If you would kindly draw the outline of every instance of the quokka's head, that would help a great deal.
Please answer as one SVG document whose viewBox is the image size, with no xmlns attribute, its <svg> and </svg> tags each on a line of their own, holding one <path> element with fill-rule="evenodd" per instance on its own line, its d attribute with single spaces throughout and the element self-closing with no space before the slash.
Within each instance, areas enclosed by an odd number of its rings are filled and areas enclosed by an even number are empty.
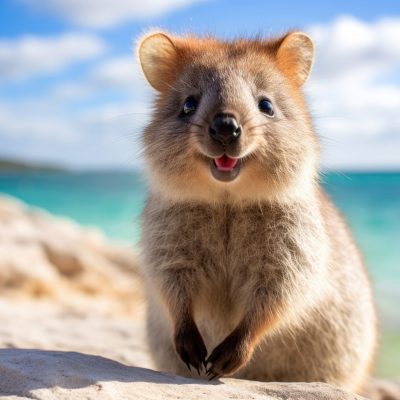
<svg viewBox="0 0 400 400">
<path fill-rule="evenodd" d="M 318 147 L 301 91 L 301 87 L 308 77 L 313 62 L 314 47 L 310 38 L 304 33 L 294 32 L 269 40 L 250 40 L 220 41 L 214 38 L 178 37 L 159 32 L 151 34 L 142 39 L 138 47 L 138 55 L 143 72 L 148 82 L 158 92 L 151 121 L 144 132 L 144 152 L 152 189 L 160 192 L 173 199 L 198 200 L 216 202 L 223 200 L 256 200 L 280 198 L 307 191 L 315 175 Z"/>
</svg>

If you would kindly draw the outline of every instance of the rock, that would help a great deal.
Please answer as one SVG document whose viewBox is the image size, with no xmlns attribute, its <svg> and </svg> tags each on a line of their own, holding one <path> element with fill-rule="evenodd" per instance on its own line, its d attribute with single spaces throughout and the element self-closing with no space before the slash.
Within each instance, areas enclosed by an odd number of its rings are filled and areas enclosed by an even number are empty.
<svg viewBox="0 0 400 400">
<path fill-rule="evenodd" d="M 18 399 L 36 399 L 40 400 L 55 399 L 106 399 L 115 398 L 128 400 L 155 399 L 259 399 L 270 400 L 274 399 L 313 400 L 318 399 L 331 400 L 354 400 L 362 398 L 325 384 L 319 383 L 264 383 L 229 379 L 213 382 L 178 377 L 141 368 L 127 366 L 105 358 L 78 353 L 15 349 L 0 350 L 0 393 L 4 396 L 18 396 Z"/>
<path fill-rule="evenodd" d="M 141 286 L 136 253 L 129 249 L 110 244 L 99 231 L 92 229 L 85 229 L 65 218 L 54 217 L 43 211 L 27 207 L 17 200 L 7 197 L 0 197 L 0 291 L 5 296 L 16 298 L 45 298 L 66 303 L 91 300 L 95 308 L 99 298 L 103 306 L 108 302 L 112 310 L 127 311 L 134 309 L 141 300 Z"/>
<path fill-rule="evenodd" d="M 374 400 L 400 400 L 400 382 L 389 381 L 380 379 L 371 379 L 365 389 L 364 395 L 368 397 L 369 399 Z"/>
<path fill-rule="evenodd" d="M 100 355 L 133 365 L 152 367 L 146 347 L 144 336 L 142 286 L 136 255 L 133 250 L 112 244 L 97 230 L 82 228 L 68 219 L 52 216 L 43 211 L 28 207 L 16 200 L 8 197 L 0 197 L 0 347 L 14 347 L 76 351 Z"/>
<path fill-rule="evenodd" d="M 143 310 L 139 308 L 134 314 L 112 313 L 108 306 L 104 311 L 102 307 L 92 308 L 90 303 L 83 303 L 80 308 L 74 305 L 72 307 L 44 301 L 11 301 L 0 298 L 0 348 L 28 348 L 54 350 L 73 351 L 103 356 L 126 364 L 150 368 L 154 367 L 146 347 L 143 319 Z M 0 371 L 0 384 L 2 379 Z"/>
</svg>

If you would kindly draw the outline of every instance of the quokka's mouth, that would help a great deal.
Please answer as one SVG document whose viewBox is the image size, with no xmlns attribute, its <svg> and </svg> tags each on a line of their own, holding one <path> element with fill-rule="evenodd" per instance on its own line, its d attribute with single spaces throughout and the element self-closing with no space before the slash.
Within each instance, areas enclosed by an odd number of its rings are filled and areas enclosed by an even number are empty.
<svg viewBox="0 0 400 400">
<path fill-rule="evenodd" d="M 233 181 L 239 175 L 241 163 L 241 160 L 236 158 L 232 158 L 224 154 L 223 156 L 210 160 L 210 164 L 211 172 L 214 178 L 220 181 L 227 182 Z"/>
</svg>

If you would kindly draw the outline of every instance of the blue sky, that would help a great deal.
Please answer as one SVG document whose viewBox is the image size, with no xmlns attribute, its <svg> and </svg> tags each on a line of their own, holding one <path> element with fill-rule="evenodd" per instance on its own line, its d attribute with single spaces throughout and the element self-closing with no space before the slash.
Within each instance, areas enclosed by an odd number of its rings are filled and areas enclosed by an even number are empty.
<svg viewBox="0 0 400 400">
<path fill-rule="evenodd" d="M 145 30 L 154 26 L 178 33 L 186 32 L 213 33 L 224 39 L 240 35 L 281 33 L 290 28 L 304 29 L 312 35 L 317 45 L 317 57 L 313 75 L 305 88 L 317 130 L 321 136 L 324 150 L 322 163 L 325 167 L 347 169 L 375 169 L 400 167 L 400 76 L 400 1 L 367 2 L 363 1 L 338 1 L 321 4 L 311 1 L 281 1 L 277 2 L 208 0 L 40 0 L 5 0 L 0 3 L 0 156 L 63 164 L 74 167 L 127 167 L 140 164 L 138 137 L 147 117 L 152 93 L 142 79 L 132 52 L 133 41 Z"/>
</svg>

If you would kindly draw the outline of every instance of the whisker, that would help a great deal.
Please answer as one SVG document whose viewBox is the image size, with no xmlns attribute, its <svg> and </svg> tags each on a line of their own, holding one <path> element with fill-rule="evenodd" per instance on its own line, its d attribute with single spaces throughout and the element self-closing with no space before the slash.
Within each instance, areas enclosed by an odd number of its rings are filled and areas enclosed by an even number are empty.
<svg viewBox="0 0 400 400">
<path fill-rule="evenodd" d="M 161 82 L 171 89 L 172 90 L 179 93 L 182 91 L 180 90 L 179 90 L 174 86 L 167 82 L 163 80 L 159 81 Z M 188 88 L 192 90 L 193 90 L 193 84 L 190 83 L 185 81 L 185 80 L 180 79 L 179 83 L 184 85 Z"/>
<path fill-rule="evenodd" d="M 159 81 L 164 84 L 172 90 L 178 93 L 181 92 L 178 89 L 167 82 L 163 80 Z"/>
<path fill-rule="evenodd" d="M 210 123 L 204 119 L 201 115 L 196 115 L 196 118 L 198 118 L 206 125 L 207 125 Z"/>
<path fill-rule="evenodd" d="M 242 123 L 242 127 L 243 126 L 247 123 L 254 118 L 255 118 L 258 116 L 254 114 L 250 114 L 253 112 L 251 110 L 250 112 L 246 114 L 245 119 L 246 120 Z"/>
<path fill-rule="evenodd" d="M 261 124 L 259 125 L 251 126 L 249 127 L 249 131 L 262 127 L 265 127 L 265 124 Z"/>
<path fill-rule="evenodd" d="M 339 142 L 341 141 L 336 138 L 334 138 L 318 134 L 319 135 L 317 135 L 322 143 L 334 144 L 335 145 L 341 143 Z"/>
<path fill-rule="evenodd" d="M 129 113 L 125 113 L 116 115 L 111 117 L 105 118 L 104 117 L 103 122 L 107 122 L 115 120 L 115 119 L 124 117 L 129 116 L 141 115 L 145 115 L 149 116 L 150 114 L 150 112 L 131 112 Z"/>
<path fill-rule="evenodd" d="M 199 132 L 193 132 L 194 136 L 200 138 L 202 138 L 203 140 L 204 136 L 204 135 Z"/>
</svg>

